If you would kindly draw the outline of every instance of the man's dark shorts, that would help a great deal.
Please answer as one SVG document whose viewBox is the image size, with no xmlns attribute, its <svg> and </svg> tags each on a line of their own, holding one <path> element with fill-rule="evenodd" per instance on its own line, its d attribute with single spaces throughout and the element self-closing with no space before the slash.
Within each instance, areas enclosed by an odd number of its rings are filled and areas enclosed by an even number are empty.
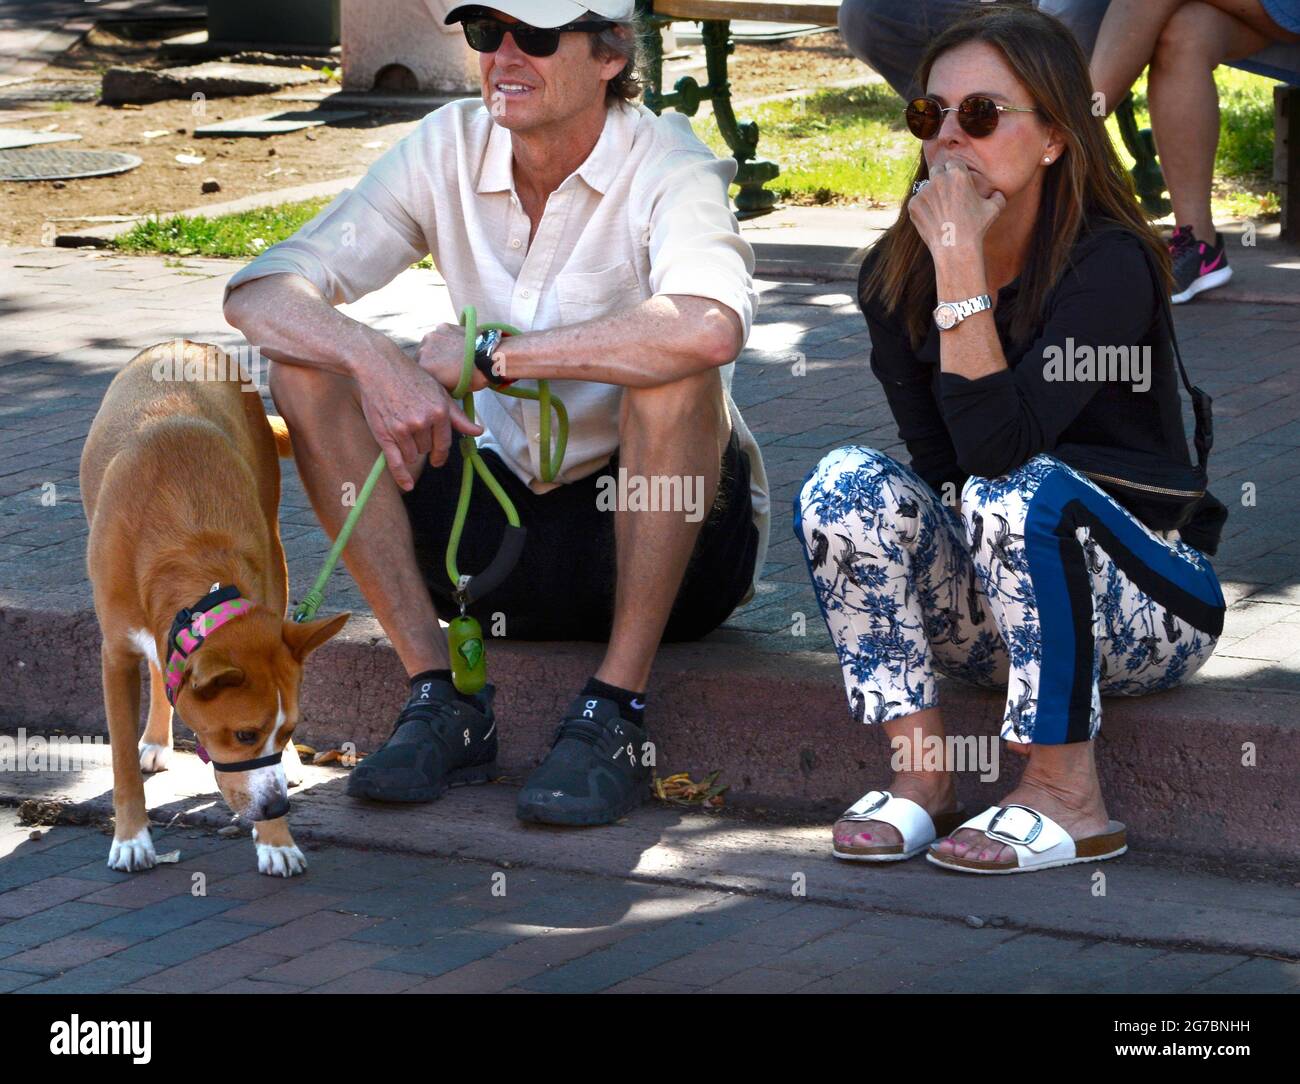
<svg viewBox="0 0 1300 1084">
<path fill-rule="evenodd" d="M 467 609 L 491 635 L 493 614 L 503 614 L 507 639 L 608 641 L 612 622 L 615 587 L 615 513 L 597 508 L 600 477 L 618 478 L 618 452 L 607 466 L 584 478 L 539 495 L 527 487 L 490 448 L 482 450 L 483 461 L 515 505 L 527 536 L 524 552 L 513 572 L 497 589 Z M 696 640 L 724 622 L 750 588 L 759 534 L 753 522 L 749 465 L 734 430 L 723 457 L 717 497 L 703 523 L 663 638 L 665 642 Z M 417 559 L 438 613 L 445 621 L 458 614 L 445 566 L 445 554 L 460 487 L 463 460 L 455 441 L 442 468 L 424 467 L 413 491 L 402 494 L 412 526 Z M 481 572 L 496 553 L 506 521 L 499 504 L 477 476 L 456 565 L 463 575 Z"/>
</svg>

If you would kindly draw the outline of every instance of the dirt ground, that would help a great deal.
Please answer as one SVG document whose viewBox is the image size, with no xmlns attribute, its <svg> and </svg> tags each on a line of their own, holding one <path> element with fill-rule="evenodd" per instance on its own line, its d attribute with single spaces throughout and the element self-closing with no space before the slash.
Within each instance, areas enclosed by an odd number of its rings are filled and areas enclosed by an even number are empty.
<svg viewBox="0 0 1300 1084">
<path fill-rule="evenodd" d="M 875 74 L 850 52 L 837 30 L 773 43 L 737 44 L 728 66 L 733 98 L 739 101 L 790 91 L 805 91 L 848 80 L 867 80 Z"/>
<path fill-rule="evenodd" d="M 384 112 L 326 127 L 263 138 L 194 138 L 194 127 L 279 110 L 307 110 L 309 103 L 280 101 L 265 96 L 211 99 L 197 105 L 187 99 L 113 108 L 89 102 L 0 107 L 0 127 L 81 134 L 81 141 L 50 145 L 58 148 L 113 150 L 139 155 L 144 164 L 125 174 L 60 182 L 0 182 L 0 243 L 42 244 L 63 228 L 105 216 L 174 212 L 224 202 L 260 192 L 359 174 L 416 125 L 418 116 Z M 729 65 L 734 99 L 741 100 L 822 86 L 867 73 L 846 49 L 836 32 L 783 42 L 738 45 Z M 101 37 L 82 44 L 40 75 L 40 81 L 63 82 L 85 79 L 97 85 L 98 74 L 112 63 L 142 63 L 151 56 L 147 47 Z M 215 179 L 221 190 L 206 195 L 200 190 L 207 179 Z M 201 165 L 177 162 L 176 155 L 203 157 Z"/>
<path fill-rule="evenodd" d="M 114 150 L 139 155 L 144 164 L 123 174 L 58 182 L 0 182 L 0 243 L 41 244 L 46 222 L 64 227 L 88 216 L 173 212 L 224 202 L 271 189 L 284 188 L 358 174 L 418 123 L 415 117 L 377 114 L 338 124 L 265 138 L 193 138 L 195 126 L 276 110 L 310 109 L 308 104 L 279 102 L 267 96 L 208 100 L 205 116 L 194 117 L 190 100 L 153 103 L 132 110 L 79 102 L 29 121 L 10 123 L 0 113 L 0 126 L 79 133 L 83 140 L 51 147 Z M 221 190 L 208 195 L 200 191 L 205 178 L 217 180 Z M 203 164 L 187 165 L 176 161 L 176 155 L 203 157 Z"/>
</svg>

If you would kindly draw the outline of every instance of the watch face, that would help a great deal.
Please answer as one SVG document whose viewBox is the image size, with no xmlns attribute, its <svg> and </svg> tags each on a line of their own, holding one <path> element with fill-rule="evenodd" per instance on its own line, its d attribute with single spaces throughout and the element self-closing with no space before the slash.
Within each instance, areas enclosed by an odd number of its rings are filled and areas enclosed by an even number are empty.
<svg viewBox="0 0 1300 1084">
<path fill-rule="evenodd" d="M 956 325 L 958 321 L 958 316 L 955 307 L 950 304 L 940 304 L 935 310 L 934 317 L 936 325 L 942 330 L 946 330 L 950 329 Z"/>
</svg>

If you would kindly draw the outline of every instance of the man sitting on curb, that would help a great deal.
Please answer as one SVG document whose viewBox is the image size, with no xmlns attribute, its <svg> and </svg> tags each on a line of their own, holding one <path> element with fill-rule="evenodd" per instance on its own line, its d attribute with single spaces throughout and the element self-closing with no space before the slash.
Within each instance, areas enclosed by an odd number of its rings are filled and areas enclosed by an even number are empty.
<svg viewBox="0 0 1300 1084">
<path fill-rule="evenodd" d="M 291 432 L 297 466 L 318 518 L 333 538 L 347 516 L 340 495 L 364 479 L 380 448 L 389 463 L 352 534 L 344 559 L 411 678 L 411 694 L 386 744 L 352 771 L 349 794 L 383 801 L 429 801 L 454 783 L 482 781 L 495 773 L 497 739 L 491 688 L 469 697 L 455 691 L 438 619 L 458 613 L 443 558 L 459 491 L 461 457 L 452 433 L 481 435 L 482 457 L 517 507 L 528 541 L 514 573 L 470 612 L 490 630 L 517 638 L 608 640 L 605 657 L 560 723 L 550 752 L 519 794 L 518 815 L 525 820 L 582 825 L 612 822 L 643 799 L 652 761 L 644 719 L 646 687 L 660 640 L 696 639 L 714 628 L 751 595 L 767 544 L 768 500 L 763 460 L 728 391 L 734 362 L 748 335 L 754 313 L 753 258 L 726 200 L 736 162 L 713 157 L 680 116 L 658 117 L 638 103 L 632 0 L 499 0 L 493 9 L 460 4 L 447 13 L 479 53 L 483 95 L 439 108 L 310 223 L 233 276 L 226 292 L 225 316 L 273 361 L 269 388 Z M 473 304 L 481 322 L 507 322 L 518 329 L 475 377 L 476 426 L 451 398 L 463 365 L 464 329 L 443 324 L 425 337 L 414 362 L 392 340 L 333 308 L 377 289 L 430 252 L 457 309 Z M 570 435 L 562 471 L 553 484 L 541 481 L 538 404 L 488 391 L 487 370 L 512 380 L 549 380 L 570 413 Z M 697 511 L 610 506 L 607 475 L 618 476 L 671 480 L 701 495 Z M 479 486 L 462 539 L 461 567 L 485 567 L 499 543 L 505 516 Z"/>
</svg>

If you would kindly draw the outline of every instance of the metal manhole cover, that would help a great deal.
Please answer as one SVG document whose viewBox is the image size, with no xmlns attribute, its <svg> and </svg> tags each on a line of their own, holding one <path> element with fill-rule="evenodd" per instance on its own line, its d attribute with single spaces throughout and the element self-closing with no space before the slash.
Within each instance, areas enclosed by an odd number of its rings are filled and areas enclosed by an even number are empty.
<svg viewBox="0 0 1300 1084">
<path fill-rule="evenodd" d="M 83 102 L 96 101 L 100 98 L 101 84 L 96 79 L 68 83 L 19 83 L 0 87 L 0 104 L 20 102 Z"/>
<path fill-rule="evenodd" d="M 121 173 L 135 168 L 143 162 L 137 155 L 114 152 L 77 150 L 24 148 L 0 151 L 0 180 L 12 181 L 62 180 Z"/>
</svg>

